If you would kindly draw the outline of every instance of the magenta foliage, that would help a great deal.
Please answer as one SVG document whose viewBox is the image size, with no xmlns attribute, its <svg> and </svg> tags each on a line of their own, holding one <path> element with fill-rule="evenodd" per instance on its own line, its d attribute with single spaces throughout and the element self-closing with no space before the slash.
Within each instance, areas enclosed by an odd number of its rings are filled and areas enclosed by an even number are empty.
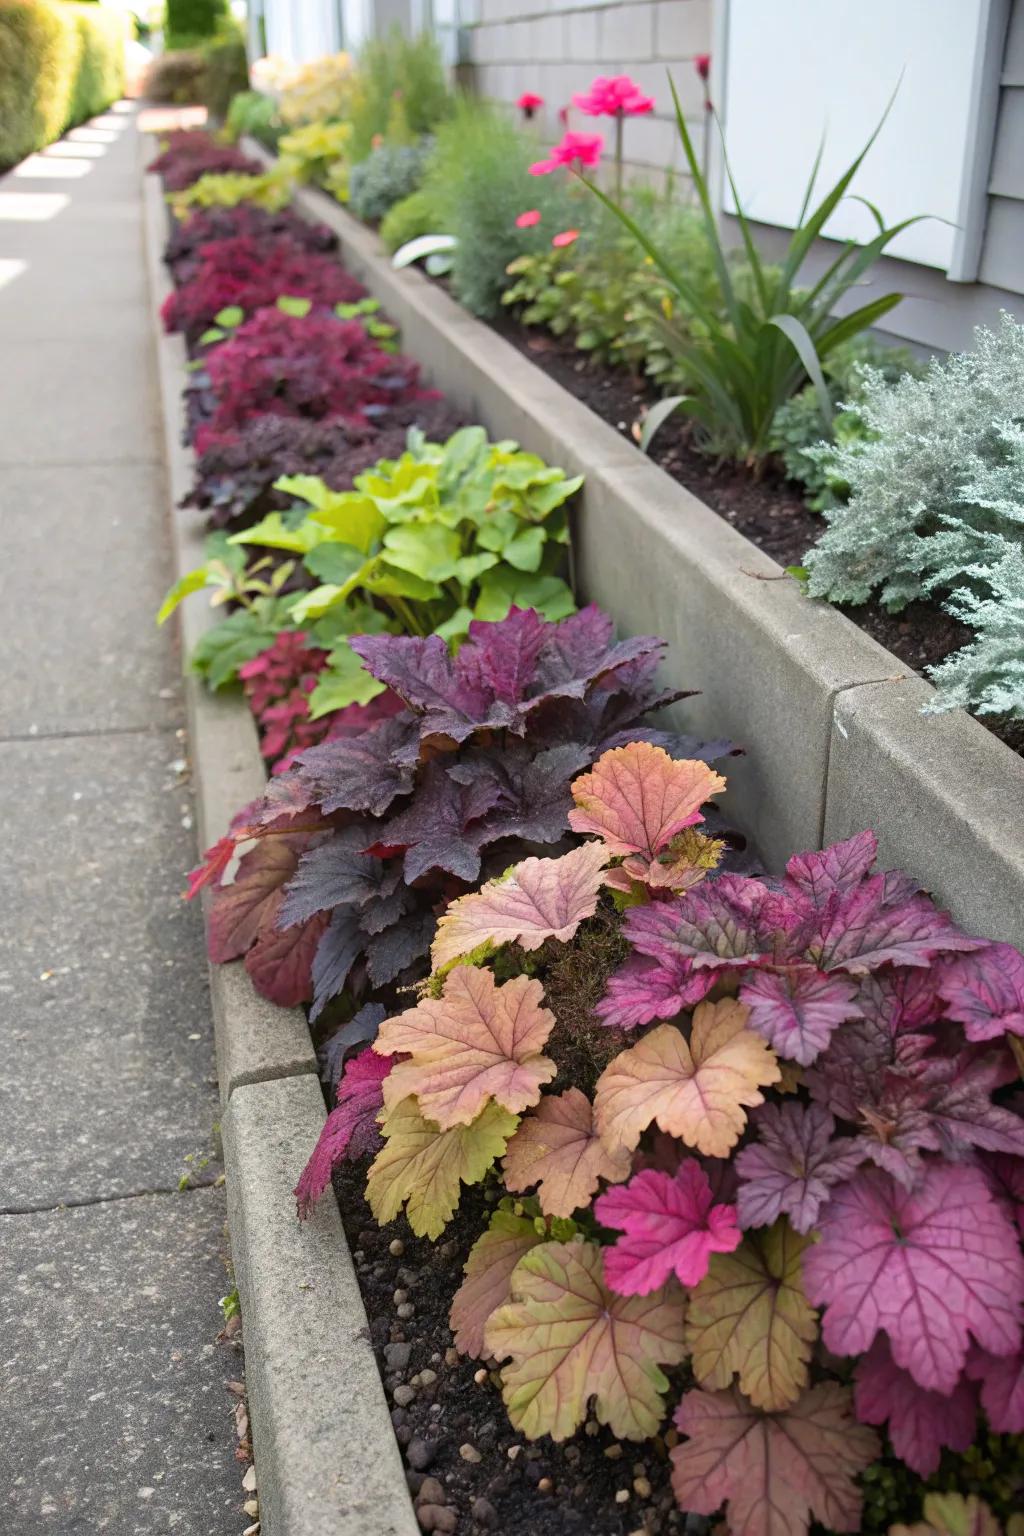
<svg viewBox="0 0 1024 1536">
<path fill-rule="evenodd" d="M 248 701 L 260 732 L 261 750 L 275 773 L 284 771 L 297 751 L 316 744 L 326 737 L 330 716 L 314 721 L 309 719 L 308 699 L 328 658 L 328 651 L 307 645 L 305 633 L 282 631 L 268 649 L 239 668 Z"/>
<path fill-rule="evenodd" d="M 855 1409 L 859 1421 L 877 1426 L 888 1422 L 888 1435 L 895 1453 L 914 1471 L 926 1479 L 937 1470 L 943 1447 L 963 1453 L 975 1440 L 978 1394 L 969 1380 L 960 1380 L 950 1395 L 922 1388 L 908 1372 L 897 1366 L 883 1337 L 879 1336 L 866 1356 L 858 1364 L 855 1375 Z"/>
<path fill-rule="evenodd" d="M 603 1250 L 605 1277 L 611 1289 L 622 1295 L 645 1295 L 665 1284 L 674 1273 L 683 1286 L 694 1287 L 705 1277 L 712 1252 L 732 1252 L 742 1240 L 734 1205 L 714 1204 L 708 1176 L 696 1159 L 686 1158 L 673 1176 L 653 1168 L 640 1171 L 626 1185 L 609 1188 L 594 1204 L 594 1215 L 602 1225 L 622 1231 L 625 1235 Z"/>
<path fill-rule="evenodd" d="M 1016 1233 L 976 1168 L 929 1164 L 910 1193 L 877 1168 L 863 1171 L 833 1193 L 821 1224 L 821 1239 L 804 1257 L 804 1285 L 811 1303 L 824 1307 L 822 1329 L 825 1345 L 838 1355 L 864 1354 L 884 1329 L 895 1362 L 925 1390 L 950 1395 L 963 1371 L 972 1340 L 997 1357 L 1015 1353 L 1020 1346 L 1024 1304 L 1024 1263 Z"/>
<path fill-rule="evenodd" d="M 290 209 L 271 211 L 248 203 L 241 203 L 234 206 L 217 206 L 197 209 L 173 228 L 163 256 L 177 284 L 187 283 L 199 267 L 203 247 L 242 236 L 261 242 L 286 237 L 296 246 L 313 253 L 327 253 L 337 249 L 337 238 L 327 225 L 312 223 Z"/>
<path fill-rule="evenodd" d="M 259 163 L 232 146 L 218 143 L 203 130 L 178 130 L 169 134 L 165 149 L 149 166 L 149 170 L 161 177 L 165 188 L 172 192 L 182 190 L 190 186 L 203 175 L 228 173 L 259 174 L 263 168 Z"/>
<path fill-rule="evenodd" d="M 366 290 L 329 255 L 308 251 L 285 235 L 259 238 L 249 235 L 240 235 L 201 247 L 196 272 L 165 300 L 161 313 L 166 331 L 183 331 L 191 341 L 198 340 L 222 309 L 236 305 L 248 314 L 273 303 L 281 295 L 312 300 L 314 305 L 330 308 L 339 303 L 354 303 L 365 297 Z"/>
<path fill-rule="evenodd" d="M 430 397 L 418 388 L 419 365 L 405 356 L 383 352 L 360 323 L 312 313 L 301 318 L 270 307 L 254 314 L 227 340 L 212 350 L 204 362 L 208 384 L 200 382 L 190 390 L 210 416 L 195 434 L 196 449 L 203 453 L 212 433 L 237 429 L 258 412 L 316 419 L 334 415 L 359 426 L 397 404 Z"/>
<path fill-rule="evenodd" d="M 395 1060 L 394 1056 L 379 1056 L 371 1049 L 365 1049 L 347 1062 L 337 1088 L 336 1105 L 327 1118 L 315 1147 L 294 1191 L 300 1216 L 306 1215 L 329 1184 L 333 1170 L 343 1160 L 353 1160 L 373 1154 L 383 1144 L 376 1119 L 383 1105 L 383 1083 Z"/>
</svg>

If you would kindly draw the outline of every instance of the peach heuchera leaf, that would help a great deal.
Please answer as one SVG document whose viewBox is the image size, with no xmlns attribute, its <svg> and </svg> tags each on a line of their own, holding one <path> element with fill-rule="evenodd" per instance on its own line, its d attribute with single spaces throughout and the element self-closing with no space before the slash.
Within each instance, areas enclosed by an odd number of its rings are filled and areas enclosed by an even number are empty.
<svg viewBox="0 0 1024 1536">
<path fill-rule="evenodd" d="M 464 1279 L 453 1299 L 450 1316 L 455 1347 L 461 1353 L 479 1357 L 484 1353 L 484 1328 L 493 1311 L 511 1300 L 510 1282 L 512 1274 L 519 1261 L 532 1249 L 547 1240 L 531 1219 L 500 1210 L 492 1216 L 489 1228 L 474 1244 L 464 1265 Z"/>
<path fill-rule="evenodd" d="M 583 1091 L 573 1087 L 560 1095 L 543 1096 L 536 1110 L 524 1117 L 508 1147 L 503 1166 L 506 1189 L 519 1194 L 538 1183 L 537 1194 L 542 1211 L 548 1216 L 569 1217 L 575 1210 L 589 1206 L 600 1178 L 617 1184 L 629 1177 L 632 1159 L 627 1149 L 609 1153 L 594 1130 L 592 1105 Z"/>
<path fill-rule="evenodd" d="M 385 1104 L 390 1110 L 408 1095 L 416 1095 L 421 1111 L 443 1129 L 470 1124 L 491 1099 L 514 1115 L 538 1102 L 542 1085 L 555 1076 L 556 1064 L 541 1054 L 555 1021 L 552 1013 L 542 1006 L 544 992 L 539 981 L 521 975 L 499 986 L 490 971 L 459 965 L 447 976 L 441 999 L 426 998 L 415 1007 L 383 1023 L 373 1048 L 380 1054 L 405 1053 L 411 1058 L 394 1068 L 385 1083 Z"/>
<path fill-rule="evenodd" d="M 1013 1353 L 1020 1346 L 1024 1311 L 1024 1263 L 1015 1230 L 991 1194 L 979 1169 L 933 1163 L 927 1166 L 911 1192 L 877 1168 L 863 1171 L 833 1193 L 821 1224 L 821 1240 L 804 1260 L 805 1289 L 811 1302 L 824 1307 L 823 1336 L 827 1348 L 842 1355 L 865 1353 L 880 1330 L 887 1332 L 894 1361 L 927 1390 L 951 1394 L 963 1370 L 972 1336 L 981 1347 L 999 1356 Z"/>
<path fill-rule="evenodd" d="M 479 1182 L 502 1153 L 517 1123 L 516 1117 L 490 1102 L 470 1125 L 444 1130 L 422 1116 L 413 1099 L 405 1098 L 387 1113 L 380 1127 L 386 1143 L 369 1170 L 365 1195 L 379 1224 L 383 1225 L 397 1217 L 404 1203 L 406 1218 L 415 1234 L 437 1239 L 459 1203 L 461 1182 L 469 1185 Z"/>
<path fill-rule="evenodd" d="M 683 1357 L 684 1302 L 680 1293 L 660 1290 L 646 1297 L 620 1297 L 607 1290 L 602 1279 L 601 1250 L 597 1245 L 577 1240 L 566 1244 L 548 1241 L 535 1248 L 516 1266 L 511 1282 L 513 1301 L 493 1314 L 485 1328 L 484 1345 L 489 1354 L 512 1360 L 502 1371 L 505 1403 L 513 1426 L 532 1440 L 547 1433 L 556 1441 L 565 1440 L 581 1425 L 593 1398 L 595 1416 L 619 1438 L 642 1440 L 656 1433 L 664 1413 L 662 1395 L 669 1384 L 659 1366 L 679 1364 Z"/>
<path fill-rule="evenodd" d="M 435 971 L 484 946 L 515 942 L 527 950 L 534 950 L 550 937 L 567 943 L 582 921 L 595 913 L 608 853 L 599 843 L 588 843 L 559 858 L 528 858 L 512 868 L 509 873 L 454 901 L 440 920 L 431 953 Z"/>
<path fill-rule="evenodd" d="M 621 1230 L 625 1235 L 604 1250 L 605 1280 L 616 1293 L 624 1295 L 647 1294 L 675 1275 L 683 1286 L 694 1287 L 705 1277 L 712 1254 L 732 1251 L 742 1241 L 734 1205 L 714 1204 L 708 1175 L 694 1158 L 684 1159 L 673 1176 L 658 1169 L 643 1169 L 625 1187 L 604 1193 L 595 1204 L 594 1215 L 603 1226 Z"/>
<path fill-rule="evenodd" d="M 595 833 L 613 855 L 640 855 L 651 861 L 684 828 L 703 820 L 700 807 L 713 795 L 723 792 L 727 781 L 701 760 L 675 760 L 662 748 L 647 742 L 634 742 L 605 752 L 590 771 L 574 779 L 571 789 L 577 808 L 569 812 L 569 823 L 578 833 Z"/>
<path fill-rule="evenodd" d="M 1003 1527 L 986 1503 L 976 1496 L 956 1493 L 928 1493 L 923 1502 L 923 1520 L 911 1526 L 899 1524 L 890 1527 L 889 1536 L 1003 1536 Z M 1024 1536 L 1024 1516 L 1012 1515 L 1007 1523 L 1005 1536 Z"/>
<path fill-rule="evenodd" d="M 860 1527 L 862 1500 L 854 1479 L 877 1458 L 881 1448 L 875 1431 L 854 1423 L 848 1390 L 832 1381 L 810 1388 L 792 1407 L 772 1415 L 756 1409 L 735 1390 L 727 1392 L 688 1391 L 675 1413 L 675 1425 L 689 1439 L 672 1450 L 674 1492 L 681 1508 L 700 1514 L 713 1515 L 725 1501 L 730 1536 L 805 1536 L 812 1517 L 834 1532 L 856 1532 Z"/>
<path fill-rule="evenodd" d="M 701 1003 L 693 1013 L 689 1038 L 673 1023 L 659 1026 L 613 1060 L 598 1079 L 595 1095 L 595 1116 L 599 1133 L 609 1149 L 635 1149 L 644 1130 L 654 1121 L 663 1130 L 708 1156 L 726 1157 L 746 1127 L 745 1109 L 763 1103 L 760 1087 L 779 1082 L 781 1075 L 777 1060 L 765 1041 L 745 1027 L 749 1011 L 733 998 L 714 1003 Z"/>
<path fill-rule="evenodd" d="M 740 1388 L 756 1407 L 772 1411 L 786 1408 L 798 1399 L 808 1380 L 808 1361 L 818 1332 L 816 1315 L 805 1297 L 801 1277 L 802 1254 L 812 1240 L 794 1233 L 783 1220 L 763 1233 L 749 1234 L 734 1252 L 713 1255 L 707 1276 L 692 1295 L 686 1331 L 694 1373 L 701 1385 L 720 1389 L 730 1387 L 735 1373 Z"/>
<path fill-rule="evenodd" d="M 969 1449 L 975 1437 L 977 1414 L 977 1392 L 968 1380 L 960 1379 L 951 1395 L 925 1390 L 895 1364 L 886 1341 L 880 1336 L 856 1367 L 854 1395 L 856 1413 L 859 1421 L 880 1426 L 888 1421 L 888 1437 L 897 1456 L 922 1478 L 929 1478 L 938 1468 L 943 1447 L 959 1452 Z"/>
</svg>

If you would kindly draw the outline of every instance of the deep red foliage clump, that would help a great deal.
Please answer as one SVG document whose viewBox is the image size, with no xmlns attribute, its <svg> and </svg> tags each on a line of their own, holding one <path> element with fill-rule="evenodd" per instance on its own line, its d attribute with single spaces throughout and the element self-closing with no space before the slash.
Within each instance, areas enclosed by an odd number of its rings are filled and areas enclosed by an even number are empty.
<svg viewBox="0 0 1024 1536">
<path fill-rule="evenodd" d="M 228 241 L 236 237 L 247 236 L 257 241 L 272 240 L 285 236 L 296 246 L 306 251 L 324 253 L 337 250 L 337 238 L 325 224 L 312 223 L 289 209 L 274 211 L 243 203 L 232 207 L 199 208 L 173 229 L 165 251 L 164 259 L 178 285 L 188 282 L 198 270 L 203 247 L 215 242 Z"/>
<path fill-rule="evenodd" d="M 258 726 L 262 753 L 275 773 L 284 771 L 290 764 L 296 752 L 320 742 L 326 738 L 330 721 L 328 717 L 313 721 L 309 718 L 308 699 L 327 660 L 328 651 L 308 645 L 305 632 L 281 632 L 269 648 L 239 668 L 249 704 Z"/>
<path fill-rule="evenodd" d="M 164 151 L 148 168 L 162 178 L 165 189 L 172 192 L 184 190 L 205 174 L 239 173 L 256 175 L 262 172 L 263 166 L 231 145 L 218 144 L 203 130 L 179 130 L 170 134 Z"/>
<path fill-rule="evenodd" d="M 270 307 L 253 314 L 229 339 L 211 351 L 190 392 L 190 416 L 196 450 L 204 453 L 213 433 L 237 428 L 258 412 L 313 419 L 336 416 L 358 427 L 399 403 L 437 397 L 419 388 L 419 365 L 405 355 L 384 353 L 360 323 L 312 313 L 300 319 Z"/>
<path fill-rule="evenodd" d="M 331 416 L 317 422 L 261 413 L 233 431 L 206 434 L 204 452 L 197 458 L 195 483 L 185 503 L 207 511 L 210 526 L 249 523 L 274 510 L 285 511 L 293 504 L 293 497 L 272 487 L 279 477 L 300 474 L 316 475 L 335 491 L 351 490 L 355 478 L 381 460 L 398 458 L 405 450 L 409 427 L 417 426 L 429 441 L 445 442 L 466 423 L 463 417 L 443 401 L 420 400 L 395 406 L 370 422 L 353 425 Z"/>
<path fill-rule="evenodd" d="M 165 330 L 183 332 L 194 341 L 214 322 L 221 309 L 236 305 L 248 314 L 274 303 L 279 296 L 306 298 L 318 306 L 355 303 L 367 296 L 365 288 L 327 254 L 311 253 L 285 235 L 267 237 L 240 235 L 208 244 L 200 249 L 198 266 L 191 278 L 167 297 L 161 312 Z"/>
</svg>

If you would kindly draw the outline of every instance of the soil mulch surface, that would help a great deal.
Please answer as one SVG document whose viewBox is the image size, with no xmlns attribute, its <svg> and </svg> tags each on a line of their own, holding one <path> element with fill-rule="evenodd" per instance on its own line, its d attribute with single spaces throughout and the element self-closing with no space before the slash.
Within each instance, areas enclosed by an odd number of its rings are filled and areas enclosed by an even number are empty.
<svg viewBox="0 0 1024 1536">
<path fill-rule="evenodd" d="M 342 1163 L 333 1179 L 370 1323 L 371 1334 L 420 1525 L 425 1530 L 465 1536 L 620 1536 L 707 1531 L 710 1522 L 679 1512 L 672 1494 L 667 1446 L 661 1438 L 639 1444 L 620 1442 L 592 1418 L 573 1439 L 555 1445 L 547 1436 L 533 1444 L 512 1430 L 496 1378 L 483 1362 L 456 1354 L 448 1324 L 450 1307 L 470 1246 L 485 1228 L 490 1206 L 481 1187 L 464 1190 L 460 1209 L 439 1243 L 413 1237 L 403 1218 L 379 1229 L 364 1198 L 365 1166 Z M 670 1401 L 677 1401 L 686 1384 L 684 1373 L 674 1371 Z"/>
<path fill-rule="evenodd" d="M 794 483 L 769 470 L 758 480 L 732 464 L 721 465 L 696 449 L 688 439 L 685 422 L 666 421 L 655 439 L 650 458 L 781 566 L 798 565 L 825 527 L 822 517 L 808 510 Z M 646 385 L 619 371 L 596 366 L 565 337 L 558 338 L 502 320 L 493 327 L 592 411 L 630 439 L 633 425 L 658 396 Z M 974 632 L 935 605 L 919 600 L 897 614 L 887 613 L 876 600 L 861 606 L 839 608 L 854 623 L 918 673 L 969 643 Z M 1024 723 L 987 719 L 980 722 L 1014 750 L 1024 756 Z"/>
</svg>

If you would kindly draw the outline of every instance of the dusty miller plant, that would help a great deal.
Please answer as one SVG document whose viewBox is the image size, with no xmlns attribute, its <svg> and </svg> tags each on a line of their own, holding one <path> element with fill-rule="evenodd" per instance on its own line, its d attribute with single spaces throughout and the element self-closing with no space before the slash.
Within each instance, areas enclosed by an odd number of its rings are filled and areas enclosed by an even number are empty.
<svg viewBox="0 0 1024 1536">
<path fill-rule="evenodd" d="M 1006 314 L 998 331 L 977 330 L 975 351 L 932 362 L 924 376 L 889 384 L 871 370 L 865 376 L 860 411 L 871 436 L 823 450 L 831 473 L 851 487 L 849 502 L 824 510 L 830 528 L 806 558 L 810 594 L 839 602 L 863 603 L 876 591 L 885 607 L 896 612 L 918 597 L 952 593 L 948 610 L 980 631 L 978 641 L 935 670 L 940 709 L 962 703 L 981 712 L 1024 714 L 1024 691 L 1019 646 L 1023 589 L 1020 554 L 1024 523 L 1024 329 Z"/>
</svg>

